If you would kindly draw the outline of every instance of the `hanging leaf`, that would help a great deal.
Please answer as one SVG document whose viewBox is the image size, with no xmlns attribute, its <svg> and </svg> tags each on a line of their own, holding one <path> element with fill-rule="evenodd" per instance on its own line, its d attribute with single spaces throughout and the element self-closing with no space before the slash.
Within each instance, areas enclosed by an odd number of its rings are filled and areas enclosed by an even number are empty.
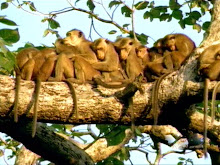
<svg viewBox="0 0 220 165">
<path fill-rule="evenodd" d="M 200 25 L 198 24 L 194 24 L 193 27 L 193 29 L 198 30 L 196 31 L 201 32 L 201 28 L 202 29 Z"/>
<path fill-rule="evenodd" d="M 142 10 L 146 8 L 148 6 L 149 2 L 147 1 L 142 1 L 138 2 L 138 3 L 134 5 L 137 10 Z"/>
<path fill-rule="evenodd" d="M 15 22 L 8 19 L 7 19 L 0 17 L 0 23 L 1 23 L 11 26 L 17 26 L 17 24 Z"/>
<path fill-rule="evenodd" d="M 204 22 L 202 26 L 202 29 L 205 31 L 207 31 L 210 26 L 211 23 L 208 21 L 206 22 Z"/>
<path fill-rule="evenodd" d="M 7 2 L 3 2 L 2 4 L 1 2 L 1 10 L 8 8 L 8 3 Z"/>
<path fill-rule="evenodd" d="M 172 15 L 174 18 L 178 20 L 182 19 L 183 15 L 181 10 L 173 10 Z"/>
<path fill-rule="evenodd" d="M 57 21 L 56 21 L 53 19 L 48 19 L 49 25 L 52 29 L 56 29 L 61 26 L 60 25 Z"/>
<path fill-rule="evenodd" d="M 0 32 L 0 36 L 6 43 L 10 44 L 18 42 L 20 38 L 19 34 L 18 29 L 13 29 L 15 30 L 9 29 L 1 29 Z"/>
<path fill-rule="evenodd" d="M 94 2 L 93 4 L 93 0 L 88 0 L 87 3 L 87 5 L 91 11 L 93 11 L 95 7 Z"/>
<path fill-rule="evenodd" d="M 182 6 L 175 0 L 170 0 L 169 5 L 171 10 L 177 10 Z"/>
<path fill-rule="evenodd" d="M 125 17 L 131 17 L 132 12 L 131 9 L 126 6 L 123 6 L 121 9 L 121 13 L 125 15 Z"/>
<path fill-rule="evenodd" d="M 110 9 L 114 6 L 116 6 L 122 4 L 122 2 L 116 1 L 112 1 L 109 3 L 109 7 Z"/>
<path fill-rule="evenodd" d="M 118 32 L 115 30 L 111 30 L 111 31 L 107 33 L 109 34 L 116 34 Z"/>
</svg>

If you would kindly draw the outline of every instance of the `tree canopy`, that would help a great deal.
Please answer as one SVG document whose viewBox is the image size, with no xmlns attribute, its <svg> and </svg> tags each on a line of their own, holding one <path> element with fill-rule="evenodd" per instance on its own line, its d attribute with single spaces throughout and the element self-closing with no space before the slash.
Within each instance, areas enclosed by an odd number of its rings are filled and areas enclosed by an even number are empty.
<svg viewBox="0 0 220 165">
<path fill-rule="evenodd" d="M 185 1 L 171 0 L 162 2 L 158 0 L 140 1 L 129 1 L 113 0 L 105 1 L 99 0 L 95 1 L 91 0 L 84 1 L 80 0 L 74 1 L 67 0 L 57 5 L 56 9 L 49 11 L 44 9 L 49 5 L 53 5 L 54 2 L 45 2 L 45 6 L 37 6 L 37 2 L 33 1 L 6 0 L 1 3 L 1 8 L 6 14 L 0 16 L 0 24 L 4 25 L 0 30 L 0 131 L 14 138 L 7 137 L 0 142 L 3 148 L 12 150 L 11 158 L 16 155 L 16 164 L 21 164 L 25 161 L 31 164 L 37 161 L 48 160 L 56 164 L 123 164 L 127 161 L 135 165 L 131 160 L 132 151 L 138 151 L 146 156 L 145 164 L 160 164 L 163 158 L 173 154 L 185 154 L 194 151 L 201 157 L 203 138 L 203 112 L 202 107 L 204 85 L 202 76 L 198 74 L 198 58 L 204 49 L 211 45 L 219 42 L 220 31 L 219 27 L 220 1 L 196 0 Z M 27 109 L 34 98 L 34 81 L 21 81 L 21 95 L 19 109 L 19 122 L 14 124 L 12 110 L 14 101 L 15 75 L 14 68 L 16 55 L 22 48 L 35 47 L 39 49 L 46 47 L 51 47 L 57 38 L 63 37 L 68 30 L 81 28 L 78 22 L 81 18 L 89 40 L 93 40 L 100 37 L 114 40 L 118 37 L 127 37 L 136 38 L 144 45 L 154 42 L 153 38 L 160 33 L 166 35 L 166 31 L 156 22 L 170 24 L 174 21 L 183 29 L 192 29 L 197 33 L 204 36 L 204 40 L 199 45 L 183 67 L 166 77 L 162 82 L 159 89 L 159 101 L 161 113 L 158 126 L 153 126 L 153 116 L 151 111 L 150 102 L 152 94 L 153 81 L 141 84 L 133 84 L 128 87 L 117 89 L 107 89 L 103 87 L 86 84 L 80 85 L 74 84 L 78 101 L 79 118 L 70 115 L 74 105 L 68 88 L 64 82 L 45 82 L 41 84 L 43 90 L 40 94 L 40 98 L 36 138 L 31 138 L 31 122 L 33 115 L 32 109 L 27 115 Z M 36 23 L 40 26 L 46 25 L 42 36 L 49 39 L 51 45 L 36 45 L 28 41 L 22 46 L 21 40 L 24 32 L 19 26 L 20 22 L 12 18 L 8 18 L 7 12 L 12 9 L 17 12 L 24 12 L 32 17 L 38 16 L 42 22 Z M 213 164 L 220 163 L 220 148 L 219 109 L 217 109 L 214 125 L 210 127 L 210 118 L 208 118 L 208 137 L 212 143 L 207 148 Z M 120 117 L 126 107 L 123 98 L 132 97 L 135 120 L 135 138 L 130 129 L 132 113 L 128 110 L 124 117 Z M 186 158 L 180 155 L 175 164 L 193 164 L 194 160 Z M 162 144 L 170 146 L 172 150 L 162 152 Z M 149 26 L 143 27 L 138 20 L 149 21 Z M 24 156 L 31 154 L 26 148 L 39 155 L 33 154 L 30 161 Z M 29 33 L 34 34 L 32 23 L 28 22 Z M 156 27 L 152 33 L 146 33 L 152 25 Z M 217 82 L 212 82 L 209 88 L 211 92 Z M 151 151 L 156 155 L 155 159 L 150 159 Z M 69 27 L 68 22 L 73 22 L 74 27 Z M 35 37 L 30 36 L 30 40 L 36 41 Z M 12 50 L 18 43 L 17 50 Z M 174 140 L 166 140 L 170 136 Z M 83 125 L 83 130 L 77 125 Z M 20 142 L 25 146 L 20 148 Z M 186 32 L 189 37 L 193 35 Z"/>
</svg>

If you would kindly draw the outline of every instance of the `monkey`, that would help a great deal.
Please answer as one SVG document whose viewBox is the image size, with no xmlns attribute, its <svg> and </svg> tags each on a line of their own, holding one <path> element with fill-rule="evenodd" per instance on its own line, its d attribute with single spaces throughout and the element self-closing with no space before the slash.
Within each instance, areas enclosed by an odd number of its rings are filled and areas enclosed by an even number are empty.
<svg viewBox="0 0 220 165">
<path fill-rule="evenodd" d="M 92 45 L 92 48 L 93 50 L 96 54 L 99 61 L 92 64 L 92 67 L 102 72 L 102 74 L 104 77 L 105 82 L 115 81 L 125 79 L 123 78 L 127 78 L 124 73 L 119 62 L 119 57 L 112 42 L 102 38 L 95 40 Z"/>
<path fill-rule="evenodd" d="M 144 74 L 147 79 L 149 82 L 153 81 L 157 79 L 164 74 L 171 72 L 173 69 L 173 64 L 172 59 L 170 55 L 171 54 L 167 54 L 163 52 L 161 53 L 163 54 L 158 53 L 158 52 L 157 48 L 153 47 L 149 49 L 150 62 L 148 62 L 144 69 Z"/>
<path fill-rule="evenodd" d="M 220 48 L 220 44 L 218 44 L 210 46 L 203 51 L 199 58 L 199 73 L 205 77 L 204 86 L 204 146 L 203 148 L 204 152 L 206 158 L 207 156 L 207 115 L 208 103 L 208 86 L 210 81 L 220 80 L 220 69 L 219 67 L 220 63 L 219 54 Z M 214 106 L 217 91 L 219 84 L 218 82 L 213 91 L 212 98 L 211 116 L 212 118 L 211 125 L 213 124 L 214 118 L 215 109 Z"/>
<path fill-rule="evenodd" d="M 99 71 L 93 68 L 91 64 L 89 62 L 90 60 L 87 61 L 85 58 L 87 56 L 80 56 L 82 55 L 77 53 L 80 51 L 77 51 L 76 47 L 69 45 L 65 44 L 65 40 L 63 39 L 59 39 L 55 42 L 55 46 L 58 53 L 59 53 L 57 63 L 55 67 L 55 77 L 50 79 L 50 81 L 56 81 L 67 80 L 73 83 L 82 84 L 86 82 L 90 81 L 95 77 L 101 77 L 101 75 Z"/>
<path fill-rule="evenodd" d="M 116 41 L 114 44 L 116 48 L 116 49 L 119 53 L 119 58 L 121 62 L 122 66 L 122 67 L 125 71 L 128 77 L 128 79 L 123 81 L 129 83 L 134 81 L 137 76 L 142 75 L 143 75 L 143 70 L 141 64 L 139 63 L 136 51 L 136 48 L 139 44 L 134 39 L 128 38 L 121 38 L 117 40 Z"/>
<path fill-rule="evenodd" d="M 195 48 L 195 44 L 188 36 L 181 34 L 171 34 L 167 35 L 163 38 L 158 40 L 155 44 L 155 48 L 159 47 L 158 53 L 162 53 L 163 55 L 163 63 L 167 70 L 162 70 L 164 75 L 157 79 L 154 85 L 152 95 L 152 109 L 154 116 L 154 125 L 158 124 L 157 123 L 158 117 L 158 108 L 159 110 L 158 103 L 158 92 L 160 84 L 164 78 L 165 77 L 167 76 L 175 70 L 179 69 L 180 67 L 185 61 L 193 51 Z M 162 69 L 161 64 L 159 68 L 157 64 L 157 68 L 158 68 Z"/>
<path fill-rule="evenodd" d="M 187 36 L 186 35 L 177 33 L 178 34 L 172 34 L 166 35 L 163 39 L 163 46 L 167 49 L 171 51 L 170 54 L 172 58 L 173 64 L 173 66 L 174 70 L 178 70 L 181 66 L 186 60 L 194 50 L 195 48 L 195 43 Z"/>
<path fill-rule="evenodd" d="M 203 69 L 206 70 L 206 73 L 207 71 L 207 69 L 210 65 L 210 64 L 214 63 L 217 58 L 217 60 L 219 59 L 220 51 L 220 44 L 215 44 L 217 45 L 212 45 L 210 46 L 202 52 L 202 53 L 199 57 L 199 70 L 202 74 L 204 72 Z M 209 76 L 209 73 L 207 73 L 205 74 L 208 76 Z M 215 77 L 210 76 L 212 77 L 208 77 L 211 78 L 211 79 Z"/>
<path fill-rule="evenodd" d="M 32 137 L 34 137 L 36 132 L 37 113 L 38 105 L 38 101 L 40 89 L 41 81 L 47 81 L 50 76 L 52 73 L 54 66 L 56 58 L 56 53 L 55 49 L 51 48 L 46 48 L 42 50 L 39 50 L 35 48 L 26 48 L 19 52 L 17 56 L 16 57 L 16 65 L 15 69 L 16 75 L 16 82 L 15 101 L 13 111 L 14 109 L 14 121 L 18 123 L 17 110 L 19 99 L 20 81 L 21 79 L 26 80 L 34 80 L 36 83 L 35 88 L 36 94 L 35 92 L 34 113 L 33 123 L 32 130 Z"/>
<path fill-rule="evenodd" d="M 139 45 L 141 46 L 136 47 L 136 53 L 140 63 L 143 69 L 145 68 L 148 62 L 150 62 L 149 52 L 148 48 L 143 45 Z"/>
<path fill-rule="evenodd" d="M 75 51 L 74 53 L 80 56 L 81 56 L 87 61 L 91 64 L 92 64 L 98 61 L 95 53 L 92 49 L 91 46 L 92 42 L 86 39 L 84 33 L 79 30 L 74 29 L 68 32 L 67 33 L 65 39 L 64 37 L 64 42 L 67 46 L 71 46 Z"/>
</svg>

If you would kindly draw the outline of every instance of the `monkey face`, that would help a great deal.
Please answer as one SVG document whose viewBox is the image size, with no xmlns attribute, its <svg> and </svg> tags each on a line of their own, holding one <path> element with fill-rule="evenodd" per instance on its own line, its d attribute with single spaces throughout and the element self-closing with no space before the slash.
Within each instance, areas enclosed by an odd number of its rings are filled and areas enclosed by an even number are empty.
<svg viewBox="0 0 220 165">
<path fill-rule="evenodd" d="M 148 51 L 147 48 L 143 47 L 141 48 L 137 48 L 136 52 L 137 56 L 138 57 L 142 59 L 146 56 L 148 55 Z"/>
<path fill-rule="evenodd" d="M 122 60 L 126 60 L 128 58 L 129 52 L 126 48 L 122 48 L 120 51 L 120 59 Z"/>
<path fill-rule="evenodd" d="M 84 36 L 82 32 L 78 30 L 73 30 L 69 32 L 67 32 L 66 37 L 65 39 L 64 37 L 64 43 L 68 45 L 73 46 L 79 45 L 80 42 L 81 44 L 81 40 L 84 39 Z"/>
<path fill-rule="evenodd" d="M 164 46 L 172 51 L 175 51 L 176 49 L 176 45 L 175 47 L 176 41 L 175 36 L 171 35 L 167 35 L 169 36 L 166 36 L 164 42 Z"/>
<path fill-rule="evenodd" d="M 105 58 L 105 54 L 103 49 L 101 48 L 100 48 L 96 50 L 97 56 L 98 59 L 103 61 Z"/>
</svg>

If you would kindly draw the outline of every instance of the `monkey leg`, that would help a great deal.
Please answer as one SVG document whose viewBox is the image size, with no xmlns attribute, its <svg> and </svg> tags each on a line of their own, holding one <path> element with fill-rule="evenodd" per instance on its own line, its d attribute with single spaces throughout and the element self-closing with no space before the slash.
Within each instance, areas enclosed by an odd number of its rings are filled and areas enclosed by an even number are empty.
<svg viewBox="0 0 220 165">
<path fill-rule="evenodd" d="M 34 68 L 35 64 L 35 61 L 33 59 L 29 59 L 24 65 L 21 70 L 21 78 L 24 80 L 31 80 L 32 78 Z"/>
<path fill-rule="evenodd" d="M 55 68 L 55 81 L 62 81 L 64 77 L 64 74 L 65 64 L 66 66 L 65 61 L 69 61 L 68 57 L 63 53 L 59 55 L 57 59 L 57 62 Z"/>
<path fill-rule="evenodd" d="M 167 70 L 172 71 L 174 66 L 173 61 L 171 56 L 171 52 L 167 51 L 165 51 L 163 61 L 165 68 L 167 68 Z"/>
</svg>

